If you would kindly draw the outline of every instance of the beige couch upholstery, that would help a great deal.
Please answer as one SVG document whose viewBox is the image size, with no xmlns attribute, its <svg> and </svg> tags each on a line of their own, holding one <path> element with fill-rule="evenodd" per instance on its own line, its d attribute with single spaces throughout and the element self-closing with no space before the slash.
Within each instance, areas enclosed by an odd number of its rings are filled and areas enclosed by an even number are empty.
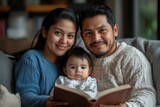
<svg viewBox="0 0 160 107">
<path fill-rule="evenodd" d="M 160 107 L 160 41 L 156 40 L 148 40 L 141 38 L 131 38 L 129 39 L 122 39 L 118 40 L 119 42 L 123 41 L 130 45 L 134 46 L 135 47 L 144 53 L 150 62 L 151 66 L 152 66 L 152 73 L 154 85 L 157 92 L 157 107 Z M 11 92 L 14 92 L 14 85 L 15 83 L 14 78 L 13 61 L 8 58 L 5 53 L 0 52 L 0 84 L 2 84 L 8 88 Z M 79 40 L 77 41 L 77 45 L 81 45 L 83 48 L 84 46 L 83 42 L 82 42 L 79 37 Z"/>
</svg>

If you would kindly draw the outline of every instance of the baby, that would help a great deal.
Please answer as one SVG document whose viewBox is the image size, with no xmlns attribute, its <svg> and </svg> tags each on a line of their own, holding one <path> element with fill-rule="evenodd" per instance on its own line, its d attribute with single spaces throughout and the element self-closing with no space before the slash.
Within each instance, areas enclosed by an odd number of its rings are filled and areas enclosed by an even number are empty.
<svg viewBox="0 0 160 107">
<path fill-rule="evenodd" d="M 15 95 L 9 92 L 6 87 L 4 87 L 1 83 L 0 86 L 0 107 L 21 107 L 21 103 L 19 94 L 15 94 Z"/>
<path fill-rule="evenodd" d="M 96 79 L 90 76 L 90 75 L 92 72 L 92 63 L 91 59 L 89 55 L 83 48 L 79 47 L 76 47 L 71 50 L 71 51 L 66 54 L 63 63 L 62 68 L 65 75 L 62 75 L 58 77 L 55 84 L 61 84 L 66 86 L 72 88 L 84 91 L 86 93 L 91 97 L 94 98 L 96 96 L 97 92 L 97 86 Z M 54 88 L 51 93 L 52 96 L 53 94 L 52 95 Z"/>
</svg>

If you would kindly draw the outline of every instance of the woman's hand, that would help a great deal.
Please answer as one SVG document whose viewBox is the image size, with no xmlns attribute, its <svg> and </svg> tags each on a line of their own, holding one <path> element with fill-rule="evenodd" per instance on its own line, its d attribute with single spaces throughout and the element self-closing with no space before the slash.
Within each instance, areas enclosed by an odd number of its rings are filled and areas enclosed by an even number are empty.
<svg viewBox="0 0 160 107">
<path fill-rule="evenodd" d="M 128 107 L 127 104 L 123 103 L 118 104 L 120 105 L 100 105 L 97 107 Z"/>
<path fill-rule="evenodd" d="M 46 103 L 46 107 L 50 107 L 63 106 L 67 106 L 69 104 L 66 102 L 56 102 L 52 100 L 52 96 L 50 97 L 49 97 Z"/>
</svg>

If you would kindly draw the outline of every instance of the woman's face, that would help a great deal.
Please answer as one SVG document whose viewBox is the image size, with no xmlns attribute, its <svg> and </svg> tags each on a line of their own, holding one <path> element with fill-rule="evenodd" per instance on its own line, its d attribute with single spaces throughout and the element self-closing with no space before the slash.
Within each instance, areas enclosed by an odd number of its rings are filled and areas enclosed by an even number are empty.
<svg viewBox="0 0 160 107">
<path fill-rule="evenodd" d="M 50 27 L 48 32 L 42 32 L 43 36 L 46 38 L 46 42 L 45 46 L 44 51 L 48 53 L 47 55 L 61 56 L 65 54 L 65 52 L 69 50 L 73 45 L 75 41 L 76 31 L 76 27 L 72 21 L 65 19 L 61 19 L 60 21 L 55 24 Z"/>
</svg>

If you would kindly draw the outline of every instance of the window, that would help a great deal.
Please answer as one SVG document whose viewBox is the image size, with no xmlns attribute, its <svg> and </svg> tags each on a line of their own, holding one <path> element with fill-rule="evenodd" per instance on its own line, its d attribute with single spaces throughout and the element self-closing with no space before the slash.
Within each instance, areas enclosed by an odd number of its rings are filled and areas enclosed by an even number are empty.
<svg viewBox="0 0 160 107">
<path fill-rule="evenodd" d="M 142 37 L 148 39 L 158 39 L 160 38 L 158 34 L 158 22 L 159 24 L 158 17 L 158 0 L 105 0 L 105 3 L 112 8 L 116 18 L 116 20 L 119 25 L 119 38 L 125 38 L 138 37 Z"/>
<path fill-rule="evenodd" d="M 149 39 L 157 39 L 158 27 L 158 13 L 157 15 L 158 11 L 157 4 L 158 0 L 140 0 L 140 5 L 139 3 L 140 9 L 140 16 L 139 14 L 140 22 L 140 33 L 141 37 L 143 37 Z"/>
</svg>

